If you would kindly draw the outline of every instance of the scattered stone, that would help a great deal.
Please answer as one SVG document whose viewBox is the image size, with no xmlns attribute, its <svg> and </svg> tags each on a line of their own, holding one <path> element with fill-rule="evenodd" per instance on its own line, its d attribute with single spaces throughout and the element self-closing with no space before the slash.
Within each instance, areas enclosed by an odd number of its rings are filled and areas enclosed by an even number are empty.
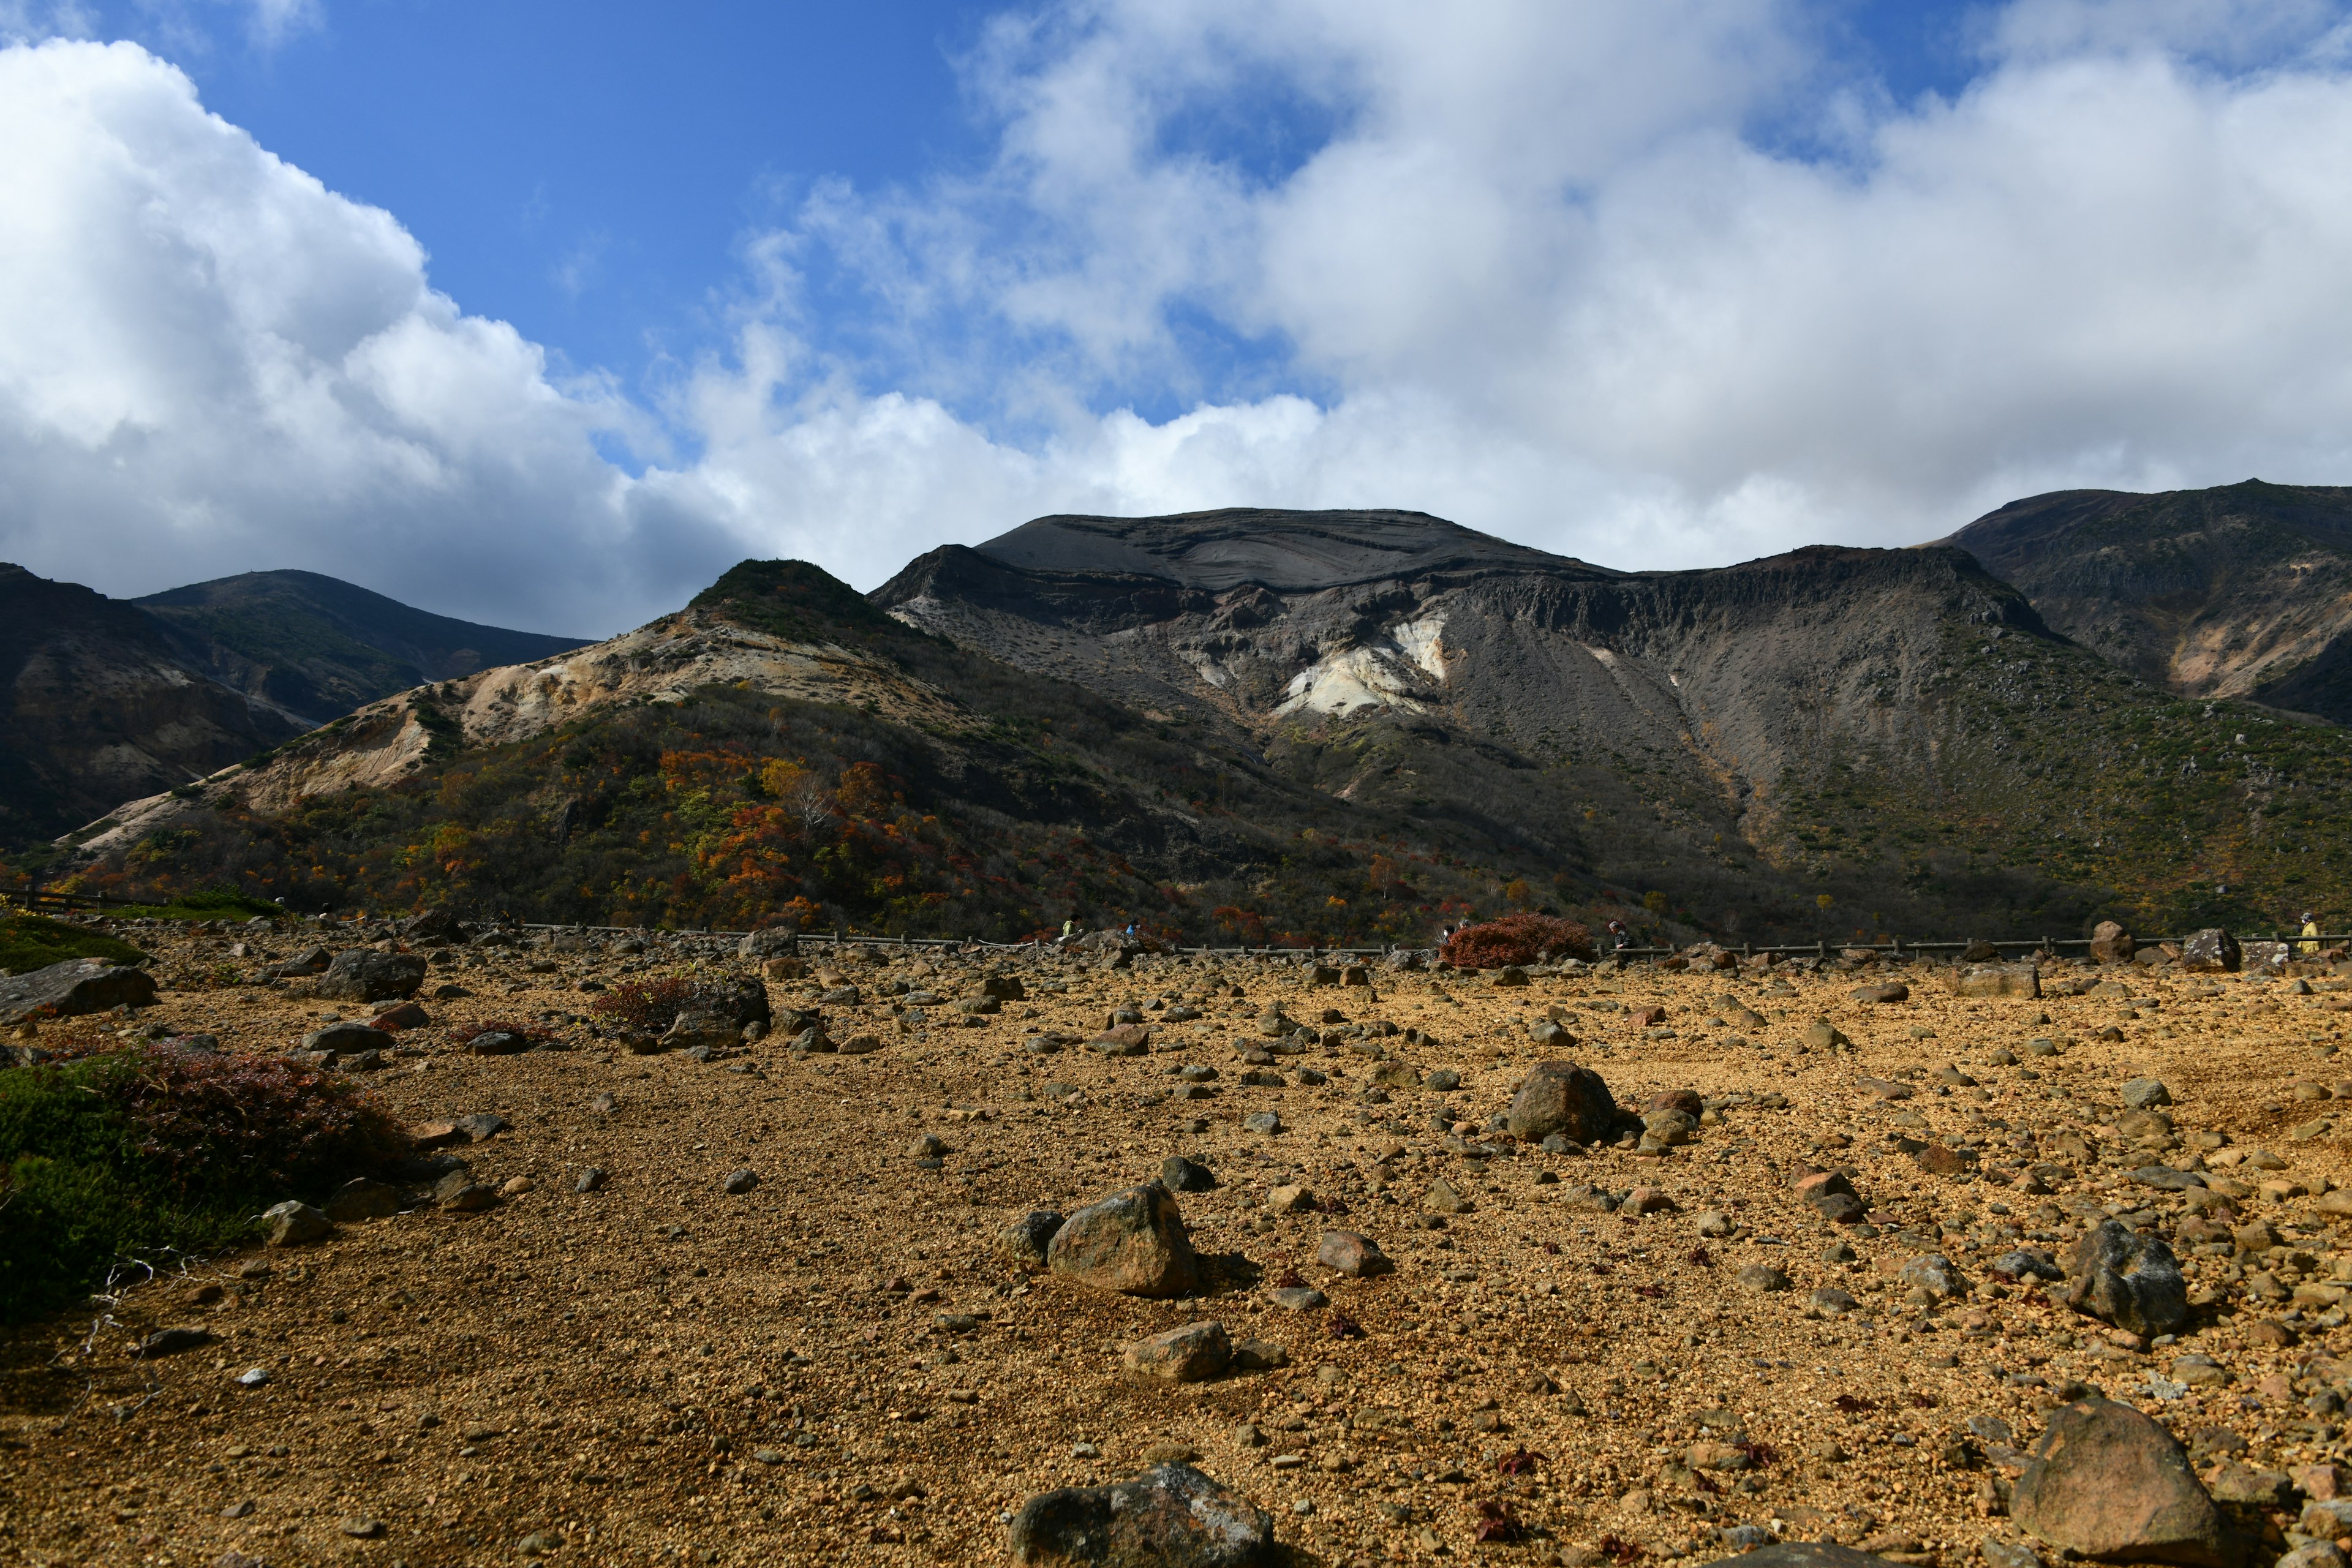
<svg viewBox="0 0 2352 1568">
<path fill-rule="evenodd" d="M 413 996 L 424 980 L 426 967 L 424 959 L 412 953 L 383 952 L 370 949 L 356 949 L 336 954 L 325 973 L 313 984 L 316 996 L 365 1003 L 404 1000 Z"/>
<path fill-rule="evenodd" d="M 1316 1196 L 1308 1188 L 1297 1184 L 1287 1184 L 1269 1189 L 1265 1205 L 1270 1211 L 1282 1214 L 1293 1214 L 1313 1212 L 1317 1205 Z"/>
<path fill-rule="evenodd" d="M 1885 982 L 1856 988 L 1851 994 L 1854 1000 L 1868 1005 L 1889 1005 L 1907 1001 L 1910 997 L 1909 986 L 1902 982 Z"/>
<path fill-rule="evenodd" d="M 197 1349 L 213 1342 L 214 1336 L 205 1330 L 184 1327 L 173 1327 L 155 1331 L 138 1342 L 130 1352 L 134 1358 L 152 1360 Z"/>
<path fill-rule="evenodd" d="M 2181 942 L 2179 963 L 2185 971 L 2206 973 L 2235 973 L 2241 968 L 2242 956 L 2239 944 L 2228 932 L 2218 928 L 2209 928 L 2192 933 Z"/>
<path fill-rule="evenodd" d="M 1272 1517 L 1187 1464 L 1154 1468 L 1136 1479 L 1109 1487 L 1061 1489 L 1032 1496 L 1011 1523 L 1011 1562 L 1024 1568 L 1059 1568 L 1063 1565 L 1100 1564 L 1108 1568 L 1141 1568 L 1145 1563 L 1172 1568 L 1261 1568 L 1275 1559 Z"/>
<path fill-rule="evenodd" d="M 1222 1323 L 1204 1320 L 1126 1344 L 1122 1352 L 1123 1365 L 1129 1375 L 1168 1383 L 1193 1383 L 1208 1381 L 1224 1373 L 1233 1359 L 1233 1346 Z"/>
<path fill-rule="evenodd" d="M 1742 1289 L 1759 1293 L 1786 1291 L 1791 1284 L 1789 1276 L 1776 1266 L 1759 1263 L 1743 1266 L 1734 1277 Z"/>
<path fill-rule="evenodd" d="M 1606 1139 L 1614 1129 L 1618 1110 L 1602 1079 L 1591 1069 L 1562 1059 L 1538 1063 L 1515 1095 L 1506 1114 L 1506 1130 L 1521 1142 L 1539 1142 L 1556 1134 L 1587 1145 Z"/>
<path fill-rule="evenodd" d="M 1279 1134 L 1283 1130 L 1283 1123 L 1278 1113 L 1269 1110 L 1252 1114 L 1244 1118 L 1242 1125 L 1245 1131 L 1265 1135 Z"/>
<path fill-rule="evenodd" d="M 1277 1287 L 1267 1291 L 1268 1300 L 1276 1306 L 1289 1311 L 1303 1312 L 1318 1310 L 1328 1304 L 1328 1299 L 1321 1291 L 1311 1287 Z"/>
<path fill-rule="evenodd" d="M 388 1217 L 400 1212 L 401 1203 L 399 1191 L 386 1183 L 362 1178 L 347 1182 L 330 1197 L 323 1209 L 326 1218 L 334 1224 L 346 1224 L 364 1220 Z"/>
<path fill-rule="evenodd" d="M 2137 1235 L 2115 1219 L 2107 1219 L 2076 1244 L 2068 1270 L 2067 1303 L 2130 1331 L 2150 1337 L 2173 1332 L 2188 1321 L 2187 1286 L 2173 1253 L 2160 1237 Z"/>
<path fill-rule="evenodd" d="M 370 1051 L 390 1051 L 397 1043 L 393 1034 L 378 1026 L 352 1022 L 337 1022 L 307 1033 L 301 1037 L 300 1049 L 310 1052 L 322 1052 L 331 1057 L 358 1054 Z"/>
<path fill-rule="evenodd" d="M 504 1118 L 494 1113 L 478 1113 L 456 1119 L 455 1127 L 470 1143 L 486 1142 L 507 1129 L 509 1125 Z"/>
<path fill-rule="evenodd" d="M 320 1240 L 331 1233 L 333 1226 L 328 1215 L 320 1209 L 296 1200 L 288 1200 L 267 1209 L 262 1217 L 269 1226 L 268 1245 L 275 1247 L 299 1246 Z"/>
<path fill-rule="evenodd" d="M 2013 1489 L 2011 1511 L 2020 1526 L 2054 1547 L 2104 1562 L 2165 1563 L 2197 1568 L 2226 1568 L 2237 1556 L 2229 1528 L 2195 1475 L 2179 1443 L 2149 1418 L 2129 1406 L 2091 1396 L 2053 1410 L 2046 1428 Z"/>
<path fill-rule="evenodd" d="M 749 1168 L 742 1168 L 730 1173 L 722 1183 L 722 1190 L 729 1194 L 746 1194 L 760 1184 L 760 1177 L 756 1172 Z"/>
<path fill-rule="evenodd" d="M 574 1192 L 581 1194 L 590 1194 L 601 1190 L 609 1179 L 607 1172 L 601 1168 L 592 1166 L 583 1169 L 575 1180 Z"/>
<path fill-rule="evenodd" d="M 2037 999 L 2042 994 L 2038 967 L 2032 963 L 1966 963 L 1948 972 L 1948 984 L 1953 994 L 1966 998 L 2012 997 Z"/>
<path fill-rule="evenodd" d="M 1450 1215 L 1467 1212 L 1471 1206 L 1470 1200 L 1447 1178 L 1438 1177 L 1432 1182 L 1424 1195 L 1422 1207 L 1425 1213 Z"/>
<path fill-rule="evenodd" d="M 1914 1258 L 1904 1264 L 1898 1273 L 1899 1282 L 1915 1289 L 1923 1289 L 1940 1299 L 1965 1294 L 1967 1287 L 1949 1259 L 1942 1253 L 1927 1253 Z"/>
<path fill-rule="evenodd" d="M 1172 1297 L 1192 1289 L 1199 1271 L 1192 1245 L 1175 1202 L 1165 1186 L 1156 1181 L 1129 1189 L 1075 1212 L 1054 1234 L 1046 1257 L 1051 1272 L 1097 1289 L 1146 1297 Z"/>
<path fill-rule="evenodd" d="M 2121 1091 L 2123 1101 L 2127 1108 L 2134 1110 L 2146 1110 L 2173 1104 L 2173 1097 L 2166 1085 L 2153 1078 L 2141 1078 L 2126 1081 Z"/>
<path fill-rule="evenodd" d="M 1163 1161 L 1161 1168 L 1161 1183 L 1172 1192 L 1205 1192 L 1213 1190 L 1219 1185 L 1216 1177 L 1206 1166 L 1182 1156 L 1170 1155 Z"/>
<path fill-rule="evenodd" d="M 1345 1275 L 1360 1278 L 1389 1272 L 1395 1267 L 1375 1242 L 1360 1234 L 1348 1231 L 1325 1232 L 1318 1242 L 1317 1258 L 1319 1264 Z"/>
<path fill-rule="evenodd" d="M 909 1158 L 919 1159 L 936 1159 L 949 1152 L 949 1146 L 936 1135 L 926 1133 L 917 1138 L 908 1146 L 907 1153 Z"/>
</svg>

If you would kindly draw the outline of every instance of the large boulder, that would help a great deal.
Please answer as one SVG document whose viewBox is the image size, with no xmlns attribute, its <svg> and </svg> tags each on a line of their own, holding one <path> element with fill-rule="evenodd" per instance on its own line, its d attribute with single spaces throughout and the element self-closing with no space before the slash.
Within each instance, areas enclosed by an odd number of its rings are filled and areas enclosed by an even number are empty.
<svg viewBox="0 0 2352 1568">
<path fill-rule="evenodd" d="M 2177 1331 L 2189 1318 L 2186 1284 L 2174 1254 L 2159 1237 L 2138 1235 L 2111 1218 L 2079 1240 L 2069 1261 L 2067 1303 L 2135 1333 L 2151 1337 Z"/>
<path fill-rule="evenodd" d="M 2153 1420 L 2126 1405 L 2093 1396 L 2054 1410 L 2023 1474 L 2014 1483 L 2011 1513 L 2020 1527 L 2054 1547 L 2103 1562 L 2184 1564 L 2193 1568 L 2225 1568 L 2238 1557 L 2231 1530 L 2195 1474 L 2180 1444 Z"/>
<path fill-rule="evenodd" d="M 1271 1516 L 1190 1465 L 1171 1464 L 1150 1470 L 1135 1479 L 1107 1487 L 1061 1489 L 1032 1496 L 1011 1523 L 1011 1562 L 1027 1568 L 1085 1564 L 1092 1568 L 1258 1568 L 1277 1560 Z"/>
<path fill-rule="evenodd" d="M 372 949 L 355 949 L 338 953 L 316 984 L 315 994 L 321 997 L 368 1003 L 403 1000 L 413 996 L 425 978 L 426 965 L 423 959 L 413 954 L 379 952 Z"/>
<path fill-rule="evenodd" d="M 1507 1129 L 1517 1139 L 1536 1143 L 1556 1133 L 1582 1143 L 1601 1142 L 1613 1132 L 1618 1110 L 1606 1085 L 1594 1070 L 1562 1059 L 1538 1063 L 1514 1097 L 1507 1114 Z"/>
<path fill-rule="evenodd" d="M 2242 967 L 2242 956 L 2239 944 L 2228 932 L 2218 928 L 2208 928 L 2192 933 L 2180 943 L 2179 963 L 2185 970 L 2207 973 L 2235 973 Z"/>
<path fill-rule="evenodd" d="M 1948 972 L 1948 988 L 1956 995 L 1973 998 L 1990 997 L 2040 998 L 2042 992 L 2037 964 L 2030 963 L 1976 963 L 1960 965 Z"/>
<path fill-rule="evenodd" d="M 2094 929 L 2087 951 L 2093 962 L 2104 964 L 2132 963 L 2135 953 L 2134 938 L 2114 921 L 2100 921 Z"/>
<path fill-rule="evenodd" d="M 1076 1211 L 1056 1230 L 1047 1249 L 1047 1268 L 1053 1273 L 1097 1289 L 1146 1297 L 1175 1297 L 1190 1291 L 1197 1281 L 1197 1260 L 1174 1199 L 1163 1184 L 1154 1181 L 1124 1191 Z"/>
<path fill-rule="evenodd" d="M 415 945 L 431 947 L 465 943 L 471 938 L 471 929 L 446 909 L 439 909 L 426 911 L 413 918 L 399 927 L 403 939 Z"/>
<path fill-rule="evenodd" d="M 771 1004 L 765 984 L 761 979 L 748 978 L 725 986 L 708 987 L 698 994 L 695 1004 L 697 1009 L 731 1021 L 739 1028 L 755 1022 L 767 1025 L 773 1023 Z"/>
<path fill-rule="evenodd" d="M 797 930 L 782 927 L 768 927 L 747 932 L 738 944 L 737 954 L 744 959 L 763 960 L 774 957 L 798 955 L 801 936 Z"/>
<path fill-rule="evenodd" d="M 70 960 L 17 975 L 0 975 L 0 1025 L 14 1025 L 32 1017 L 80 1016 L 107 1011 L 119 1005 L 142 1008 L 154 1001 L 157 988 L 152 978 L 142 969 L 89 958 Z"/>
</svg>

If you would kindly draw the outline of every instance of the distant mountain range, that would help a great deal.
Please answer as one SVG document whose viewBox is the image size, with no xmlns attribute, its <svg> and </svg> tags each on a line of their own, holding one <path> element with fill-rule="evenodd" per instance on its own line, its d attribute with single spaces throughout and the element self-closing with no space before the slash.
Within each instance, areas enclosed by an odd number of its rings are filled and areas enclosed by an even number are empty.
<svg viewBox="0 0 2352 1568">
<path fill-rule="evenodd" d="M 0 845 L 34 843 L 86 824 L 129 798 L 182 785 L 367 703 L 423 682 L 579 647 L 577 640 L 487 627 L 429 614 L 328 576 L 294 571 L 247 574 L 123 602 L 0 563 Z"/>
<path fill-rule="evenodd" d="M 2352 736 L 2330 720 L 2332 523 L 2345 492 L 2252 485 L 2168 497 L 2048 497 L 2002 509 L 1943 544 L 1895 551 L 1815 548 L 1709 572 L 1623 573 L 1510 544 L 1416 512 L 1233 510 L 1151 519 L 1045 517 L 980 546 L 935 549 L 866 597 L 801 563 L 745 563 L 678 613 L 610 642 L 425 684 L 375 702 L 206 789 L 125 804 L 83 847 L 89 885 L 238 883 L 299 901 L 501 905 L 564 919 L 746 923 L 779 919 L 1006 936 L 1079 919 L 1137 918 L 1197 937 L 1402 940 L 1464 915 L 1545 907 L 1736 941 L 1907 933 L 2060 934 L 2112 913 L 2139 927 L 2273 924 L 2347 883 L 2352 833 L 2335 806 L 2352 778 Z"/>
</svg>

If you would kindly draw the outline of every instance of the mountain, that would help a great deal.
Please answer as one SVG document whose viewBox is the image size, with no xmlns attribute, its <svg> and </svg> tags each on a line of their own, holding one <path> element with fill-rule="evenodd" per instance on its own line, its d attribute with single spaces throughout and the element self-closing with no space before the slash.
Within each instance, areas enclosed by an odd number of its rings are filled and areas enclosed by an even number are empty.
<svg viewBox="0 0 2352 1568">
<path fill-rule="evenodd" d="M 446 903 L 570 921 L 740 925 L 782 919 L 920 932 L 1013 935 L 1108 916 L 1207 939 L 1423 940 L 1440 921 L 1547 906 L 1687 940 L 2068 934 L 2109 913 L 2141 930 L 2273 925 L 2352 873 L 2352 828 L 2334 807 L 2352 775 L 2352 740 L 2340 727 L 2225 698 L 2191 701 L 2143 681 L 2062 635 L 1964 549 L 1811 549 L 1707 572 L 1623 573 L 1509 544 L 1418 513 L 1233 510 L 1155 519 L 1042 518 L 982 546 L 935 549 L 865 597 L 803 563 L 744 562 L 681 611 L 605 644 L 425 685 L 371 705 L 199 789 L 131 803 L 84 847 L 84 886 L 169 892 L 230 883 L 300 906 Z"/>
<path fill-rule="evenodd" d="M 583 640 L 487 626 L 431 614 L 330 576 L 291 570 L 251 573 L 177 588 L 132 601 L 160 623 L 180 663 L 314 725 L 411 687 L 546 657 L 582 646 Z"/>
<path fill-rule="evenodd" d="M 142 611 L 79 585 L 43 579 L 14 564 L 0 563 L 0 843 L 31 841 L 89 821 L 127 798 L 173 788 L 284 741 L 304 727 L 274 710 L 193 673 L 179 663 L 160 626 Z"/>
<path fill-rule="evenodd" d="M 747 561 L 680 611 L 623 637 L 556 657 L 428 684 L 359 710 L 198 789 L 126 804 L 82 847 L 82 887 L 163 893 L 231 882 L 302 908 L 437 904 L 560 920 L 735 926 L 782 921 L 1000 937 L 1111 921 L 1228 941 L 1313 936 L 1419 942 L 1503 886 L 1528 889 L 1548 868 L 1443 820 L 1416 827 L 1399 811 L 1342 803 L 1267 764 L 1245 732 L 1221 720 L 1145 714 L 1079 685 L 1028 672 L 906 626 L 812 565 Z"/>
<path fill-rule="evenodd" d="M 1949 540 L 2022 591 L 2049 626 L 2149 682 L 2190 698 L 2235 697 L 2352 722 L 2352 488 L 2280 486 L 2252 480 L 2210 489 L 2145 494 L 2101 490 L 2060 491 L 2015 501 L 1969 524 Z"/>
<path fill-rule="evenodd" d="M 2325 802 L 2348 772 L 2344 733 L 2259 710 L 2182 703 L 2053 632 L 2024 596 L 1960 549 L 1811 550 L 1708 572 L 1622 573 L 1503 544 L 1416 513 L 1234 510 L 1152 519 L 1045 518 L 975 548 L 950 546 L 923 555 L 874 595 L 901 619 L 1016 665 L 1116 696 L 1144 712 L 1224 722 L 1254 738 L 1284 776 L 1540 858 L 1580 904 L 1600 912 L 1635 904 L 1727 935 L 1760 937 L 1906 931 L 2057 932 L 2108 910 L 2140 922 L 2274 921 L 2352 851 Z"/>
</svg>

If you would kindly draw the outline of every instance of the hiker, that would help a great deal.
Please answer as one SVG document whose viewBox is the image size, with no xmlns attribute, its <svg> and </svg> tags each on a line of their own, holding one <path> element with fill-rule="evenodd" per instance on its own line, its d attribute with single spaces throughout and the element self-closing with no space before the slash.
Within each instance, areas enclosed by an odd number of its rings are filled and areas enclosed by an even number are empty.
<svg viewBox="0 0 2352 1568">
<path fill-rule="evenodd" d="M 2314 912 L 2305 910 L 2301 917 L 2301 935 L 2304 940 L 2299 944 L 2299 952 L 2306 956 L 2315 954 L 2319 950 L 2320 929 Z"/>
<path fill-rule="evenodd" d="M 1612 951 L 1622 950 L 1629 944 L 1630 931 L 1622 921 L 1613 918 L 1607 921 L 1607 929 L 1612 940 Z"/>
</svg>

